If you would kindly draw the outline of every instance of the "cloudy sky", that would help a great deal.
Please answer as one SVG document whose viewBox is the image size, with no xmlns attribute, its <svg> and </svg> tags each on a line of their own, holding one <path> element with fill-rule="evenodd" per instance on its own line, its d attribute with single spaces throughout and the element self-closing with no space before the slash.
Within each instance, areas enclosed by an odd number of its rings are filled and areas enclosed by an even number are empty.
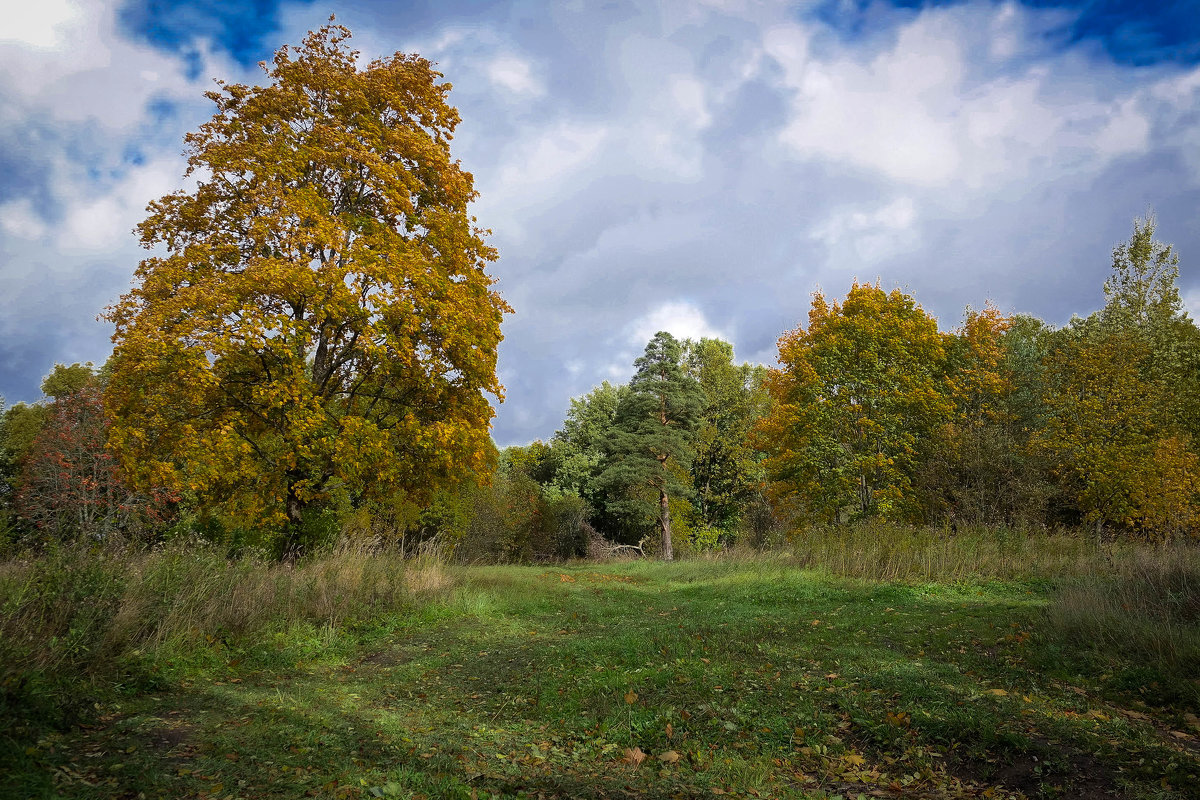
<svg viewBox="0 0 1200 800">
<path fill-rule="evenodd" d="M 773 363 L 778 334 L 804 320 L 813 289 L 842 296 L 856 277 L 907 289 L 950 330 L 967 304 L 994 303 L 1059 324 L 1099 307 L 1112 246 L 1129 236 L 1132 218 L 1155 208 L 1161 237 L 1181 252 L 1181 287 L 1194 314 L 1200 302 L 1200 1 L 1034 0 L 1030 2 L 773 2 L 762 0 L 491 2 L 307 2 L 0 0 L 0 365 L 0 392 L 9 402 L 38 399 L 40 379 L 54 363 L 105 359 L 111 330 L 95 316 L 125 290 L 141 253 L 131 232 L 150 200 L 181 186 L 183 135 L 210 116 L 210 80 L 261 82 L 257 63 L 336 13 L 366 56 L 415 51 L 439 63 L 463 118 L 454 148 L 481 192 L 474 213 L 502 254 L 493 271 L 516 314 L 507 319 L 500 368 L 508 393 L 494 425 L 501 446 L 551 436 L 572 397 L 607 379 L 625 380 L 647 339 L 657 330 L 730 339 L 740 359 Z"/>
</svg>

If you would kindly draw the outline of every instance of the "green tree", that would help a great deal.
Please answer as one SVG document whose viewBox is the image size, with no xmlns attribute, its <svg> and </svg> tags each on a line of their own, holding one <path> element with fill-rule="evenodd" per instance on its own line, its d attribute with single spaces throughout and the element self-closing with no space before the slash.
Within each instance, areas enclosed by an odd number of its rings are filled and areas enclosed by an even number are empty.
<svg viewBox="0 0 1200 800">
<path fill-rule="evenodd" d="M 345 27 L 329 25 L 275 54 L 267 86 L 224 85 L 207 96 L 217 104 L 217 114 L 188 137 L 189 171 L 200 179 L 196 189 L 155 200 L 138 229 L 144 246 L 162 251 L 140 262 L 135 288 L 108 312 L 117 330 L 107 404 L 114 419 L 110 440 L 125 470 L 141 485 L 186 489 L 235 518 L 258 524 L 288 524 L 292 547 L 305 507 L 339 495 L 353 500 L 398 492 L 426 493 L 486 466 L 492 410 L 485 394 L 501 395 L 495 371 L 502 315 L 511 310 L 493 290 L 484 266 L 496 257 L 467 211 L 475 193 L 472 178 L 451 155 L 450 143 L 460 115 L 446 102 L 450 87 L 423 57 L 398 53 L 360 67 Z"/>
<path fill-rule="evenodd" d="M 1152 212 L 1144 219 L 1134 219 L 1131 238 L 1113 248 L 1111 273 L 1104 285 L 1106 305 L 1091 322 L 1110 331 L 1124 331 L 1143 340 L 1148 355 L 1142 362 L 1143 377 L 1148 383 L 1162 387 L 1159 396 L 1173 422 L 1193 438 L 1200 438 L 1200 332 L 1185 311 L 1177 287 L 1179 258 L 1172 246 L 1155 240 L 1156 220 Z"/>
<path fill-rule="evenodd" d="M 1187 496 L 1195 492 L 1188 475 L 1194 468 L 1182 454 L 1174 453 L 1170 459 L 1179 463 L 1179 474 L 1165 477 L 1159 474 L 1163 443 L 1172 438 L 1156 387 L 1144 380 L 1142 366 L 1147 356 L 1146 341 L 1127 331 L 1111 331 L 1079 323 L 1063 333 L 1047 358 L 1047 420 L 1036 436 L 1036 442 L 1050 458 L 1063 487 L 1083 517 L 1101 533 L 1105 525 L 1135 526 L 1148 520 L 1139 499 L 1146 496 L 1146 481 L 1153 481 L 1160 491 L 1169 493 L 1180 503 L 1191 504 Z M 1179 450 L 1180 441 L 1166 446 Z"/>
<path fill-rule="evenodd" d="M 44 378 L 41 386 L 44 396 L 58 400 L 80 392 L 85 388 L 94 385 L 97 376 L 92 363 L 81 364 L 77 362 L 70 365 L 56 364 L 52 371 Z"/>
<path fill-rule="evenodd" d="M 44 404 L 28 404 L 19 402 L 4 410 L 0 420 L 0 533 L 5 528 L 10 528 L 14 531 L 20 526 L 16 519 L 15 501 L 22 484 L 22 466 L 35 441 L 48 420 L 50 409 Z"/>
<path fill-rule="evenodd" d="M 755 443 L 768 454 L 764 465 L 773 481 L 773 493 L 780 502 L 794 505 L 800 513 L 835 521 L 846 515 L 912 519 L 921 513 L 913 479 L 934 436 L 951 417 L 953 406 L 946 377 L 945 340 L 932 319 L 907 295 L 897 290 L 886 292 L 878 286 L 854 283 L 844 302 L 830 305 L 819 291 L 814 296 L 808 326 L 785 333 L 779 342 L 779 368 L 771 370 L 765 382 L 775 405 L 755 429 Z"/>
<path fill-rule="evenodd" d="M 636 372 L 629 384 L 629 390 L 618 409 L 609 449 L 611 461 L 599 480 L 610 489 L 608 504 L 610 510 L 644 520 L 655 520 L 661 535 L 661 553 L 664 560 L 673 560 L 670 495 L 686 491 L 684 480 L 693 455 L 694 433 L 704 402 L 699 383 L 685 372 L 682 363 L 683 349 L 670 333 L 658 332 L 647 345 L 644 354 L 635 361 Z"/>
<path fill-rule="evenodd" d="M 737 366 L 733 360 L 733 348 L 730 343 L 717 339 L 704 338 L 685 343 L 685 369 L 699 384 L 704 396 L 704 406 L 696 432 L 691 470 L 695 506 L 700 522 L 709 527 L 731 531 L 745 506 L 755 497 L 762 482 L 761 454 L 749 444 L 750 431 L 769 406 L 769 397 L 762 385 L 767 368 L 746 363 Z"/>
<path fill-rule="evenodd" d="M 1177 286 L 1179 259 L 1172 246 L 1155 240 L 1156 220 L 1152 212 L 1144 219 L 1134 219 L 1132 238 L 1115 246 L 1112 255 L 1112 272 L 1103 287 L 1107 302 L 1100 316 L 1104 322 L 1120 329 L 1130 328 L 1149 331 L 1163 326 L 1182 314 L 1182 304 Z"/>
<path fill-rule="evenodd" d="M 953 416 L 933 440 L 919 473 L 927 511 L 932 519 L 945 513 L 952 525 L 960 521 L 974 524 L 1027 526 L 1042 523 L 1053 488 L 1042 465 L 1029 446 L 1034 423 L 1040 424 L 1037 407 L 1030 405 L 1030 393 L 1041 390 L 1037 384 L 1044 348 L 1037 344 L 1044 326 L 1032 317 L 1005 317 L 990 303 L 982 310 L 967 309 L 962 327 L 947 341 Z"/>
<path fill-rule="evenodd" d="M 629 391 L 627 386 L 617 385 L 605 381 L 586 395 L 572 399 L 561 428 L 554 434 L 548 459 L 551 464 L 552 476 L 549 483 L 559 493 L 580 495 L 598 510 L 603 508 L 603 491 L 596 481 L 605 466 L 606 453 L 620 404 Z"/>
</svg>

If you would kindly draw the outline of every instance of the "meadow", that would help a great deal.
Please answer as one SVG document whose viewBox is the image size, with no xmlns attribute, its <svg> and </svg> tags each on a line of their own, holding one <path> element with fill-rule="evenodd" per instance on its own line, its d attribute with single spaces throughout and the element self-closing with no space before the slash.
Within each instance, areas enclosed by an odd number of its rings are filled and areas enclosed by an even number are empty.
<svg viewBox="0 0 1200 800">
<path fill-rule="evenodd" d="M 1200 557 L 1195 547 L 1105 543 L 1082 537 L 982 530 L 962 532 L 868 526 L 807 532 L 779 551 L 697 555 L 671 564 L 648 561 L 578 562 L 531 566 L 465 565 L 344 549 L 288 566 L 191 546 L 127 554 L 63 553 L 0 564 L 0 796 L 25 798 L 321 798 L 1056 797 L 1186 798 L 1200 796 Z"/>
</svg>

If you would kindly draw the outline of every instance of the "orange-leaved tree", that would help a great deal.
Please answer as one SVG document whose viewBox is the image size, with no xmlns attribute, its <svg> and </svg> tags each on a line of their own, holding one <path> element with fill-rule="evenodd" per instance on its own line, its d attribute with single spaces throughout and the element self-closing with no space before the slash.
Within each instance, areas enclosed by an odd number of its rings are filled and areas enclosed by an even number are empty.
<svg viewBox="0 0 1200 800">
<path fill-rule="evenodd" d="M 424 58 L 400 53 L 360 66 L 345 28 L 331 24 L 275 54 L 267 86 L 225 85 L 206 95 L 218 105 L 215 117 L 187 137 L 189 167 L 197 187 L 154 200 L 138 229 L 143 246 L 162 250 L 139 264 L 134 289 L 109 310 L 116 344 L 106 402 L 113 419 L 110 441 L 125 470 L 140 484 L 191 490 L 199 500 L 249 524 L 289 525 L 293 538 L 306 506 L 339 493 L 351 499 L 390 492 L 430 490 L 460 474 L 484 467 L 492 409 L 486 394 L 501 395 L 495 370 L 502 315 L 511 310 L 495 291 L 484 267 L 497 256 L 468 212 L 474 181 L 449 152 L 459 113 L 446 101 L 450 87 Z"/>
<path fill-rule="evenodd" d="M 756 428 L 755 440 L 768 455 L 765 464 L 778 498 L 795 500 L 811 515 L 837 521 L 847 514 L 908 518 L 918 513 L 911 479 L 934 432 L 948 420 L 952 409 L 946 378 L 945 337 L 938 332 L 936 322 L 917 305 L 913 298 L 896 289 L 888 293 L 876 285 L 854 283 L 844 302 L 830 305 L 820 292 L 815 293 L 807 327 L 785 333 L 779 341 L 779 367 L 770 371 L 765 382 L 775 404 Z"/>
</svg>

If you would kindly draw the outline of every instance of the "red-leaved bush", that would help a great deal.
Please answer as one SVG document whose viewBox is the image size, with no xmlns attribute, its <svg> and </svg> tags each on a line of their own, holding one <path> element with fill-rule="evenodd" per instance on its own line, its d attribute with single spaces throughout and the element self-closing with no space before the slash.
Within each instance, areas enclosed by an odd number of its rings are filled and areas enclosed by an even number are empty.
<svg viewBox="0 0 1200 800">
<path fill-rule="evenodd" d="M 55 400 L 49 419 L 25 456 L 17 501 L 18 513 L 47 537 L 68 541 L 85 539 L 98 542 L 111 540 L 115 537 L 145 538 L 164 522 L 177 498 L 162 490 L 146 493 L 133 491 L 123 480 L 115 460 L 106 448 L 108 427 L 99 387 L 90 386 Z"/>
</svg>

